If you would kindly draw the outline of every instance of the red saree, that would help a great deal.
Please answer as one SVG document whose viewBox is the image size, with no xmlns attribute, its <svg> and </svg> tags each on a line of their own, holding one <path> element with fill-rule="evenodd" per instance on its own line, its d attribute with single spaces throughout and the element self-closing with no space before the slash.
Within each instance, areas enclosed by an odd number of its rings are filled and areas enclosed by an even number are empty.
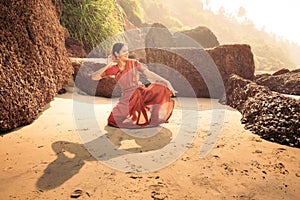
<svg viewBox="0 0 300 200">
<path fill-rule="evenodd" d="M 137 60 L 129 59 L 126 63 L 125 69 L 122 72 L 117 65 L 112 66 L 105 71 L 103 76 L 110 76 L 114 75 L 120 86 L 122 90 L 122 94 L 120 99 L 116 106 L 113 109 L 108 119 L 108 125 L 121 128 L 133 128 L 152 127 L 157 126 L 162 123 L 168 122 L 168 120 L 172 113 L 174 106 L 174 101 L 171 97 L 171 91 L 167 88 L 165 84 L 161 83 L 152 83 L 150 86 L 146 87 L 140 84 L 139 83 L 139 72 L 143 72 L 146 68 L 139 62 Z"/>
</svg>

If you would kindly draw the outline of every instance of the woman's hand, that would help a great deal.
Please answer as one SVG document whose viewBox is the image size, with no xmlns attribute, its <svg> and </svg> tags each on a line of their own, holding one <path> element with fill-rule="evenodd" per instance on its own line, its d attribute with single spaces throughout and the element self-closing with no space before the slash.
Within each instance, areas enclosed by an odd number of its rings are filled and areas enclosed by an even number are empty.
<svg viewBox="0 0 300 200">
<path fill-rule="evenodd" d="M 107 59 L 107 64 L 108 64 L 112 63 L 117 64 L 118 60 L 112 55 L 109 55 Z"/>
<path fill-rule="evenodd" d="M 143 74 L 149 79 L 155 80 L 161 82 L 165 83 L 168 88 L 169 88 L 172 93 L 172 96 L 176 96 L 177 91 L 175 90 L 169 81 L 160 76 L 153 72 L 148 69 L 147 69 L 143 71 Z"/>
<path fill-rule="evenodd" d="M 95 72 L 91 74 L 90 75 L 91 79 L 94 80 L 98 80 L 102 79 L 102 75 L 105 71 L 106 70 L 111 67 L 117 64 L 116 62 L 111 61 L 111 62 L 106 65 L 106 66 Z"/>
<path fill-rule="evenodd" d="M 169 81 L 166 82 L 167 84 L 168 89 L 172 92 L 172 96 L 176 96 L 176 92 L 177 93 L 179 92 L 175 90 Z"/>
</svg>

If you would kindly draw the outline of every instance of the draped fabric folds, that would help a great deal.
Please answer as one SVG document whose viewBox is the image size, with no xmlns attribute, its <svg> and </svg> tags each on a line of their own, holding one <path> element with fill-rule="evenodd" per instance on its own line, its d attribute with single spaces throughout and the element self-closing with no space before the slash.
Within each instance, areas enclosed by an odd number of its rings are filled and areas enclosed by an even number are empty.
<svg viewBox="0 0 300 200">
<path fill-rule="evenodd" d="M 162 123 L 166 123 L 170 117 L 172 113 L 174 106 L 174 101 L 171 97 L 171 91 L 167 88 L 165 84 L 157 82 L 151 84 L 147 87 L 139 83 L 139 73 L 137 72 L 142 72 L 147 69 L 146 67 L 136 60 L 130 59 L 126 62 L 125 70 L 121 71 L 117 65 L 112 66 L 105 71 L 103 76 L 115 76 L 122 90 L 122 94 L 120 100 L 113 109 L 108 119 L 108 125 L 121 128 L 133 128 L 152 127 L 157 126 Z"/>
</svg>

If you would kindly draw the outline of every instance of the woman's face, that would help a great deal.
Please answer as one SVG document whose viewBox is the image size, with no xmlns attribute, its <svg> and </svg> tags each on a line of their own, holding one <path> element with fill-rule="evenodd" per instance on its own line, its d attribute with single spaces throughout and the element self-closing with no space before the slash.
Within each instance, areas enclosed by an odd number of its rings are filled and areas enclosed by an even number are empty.
<svg viewBox="0 0 300 200">
<path fill-rule="evenodd" d="M 127 45 L 124 45 L 119 52 L 119 59 L 123 61 L 127 60 L 128 58 L 128 56 L 129 54 Z"/>
</svg>

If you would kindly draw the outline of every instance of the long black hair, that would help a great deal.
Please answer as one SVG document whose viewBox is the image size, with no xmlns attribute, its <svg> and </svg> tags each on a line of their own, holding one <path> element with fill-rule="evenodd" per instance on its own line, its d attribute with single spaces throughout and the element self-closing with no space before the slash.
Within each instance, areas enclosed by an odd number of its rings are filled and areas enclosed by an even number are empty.
<svg viewBox="0 0 300 200">
<path fill-rule="evenodd" d="M 113 56 L 117 58 L 117 52 L 119 54 L 120 51 L 125 44 L 120 42 L 117 42 L 119 43 L 115 43 L 113 46 L 112 51 Z"/>
</svg>

